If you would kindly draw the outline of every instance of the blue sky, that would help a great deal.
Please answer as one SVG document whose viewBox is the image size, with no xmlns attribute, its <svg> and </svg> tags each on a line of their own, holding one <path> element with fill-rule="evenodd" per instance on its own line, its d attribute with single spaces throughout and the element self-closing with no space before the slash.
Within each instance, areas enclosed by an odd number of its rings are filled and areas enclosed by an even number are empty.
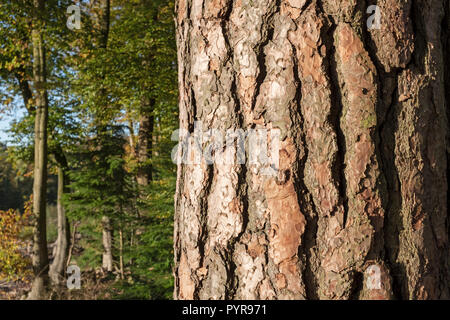
<svg viewBox="0 0 450 320">
<path fill-rule="evenodd" d="M 10 127 L 10 123 L 12 120 L 22 118 L 25 112 L 24 107 L 21 98 L 20 94 L 12 97 L 12 101 L 11 106 L 6 107 L 0 104 L 0 141 L 4 143 L 10 138 L 8 132 Z M 0 93 L 2 97 L 10 97 L 10 92 L 8 92 L 8 86 L 4 82 L 0 82 Z"/>
<path fill-rule="evenodd" d="M 0 116 L 0 141 L 4 143 L 6 143 L 8 139 L 9 141 L 9 136 L 8 132 L 10 125 L 10 123 L 13 119 L 18 118 L 23 116 L 23 110 L 19 108 L 15 108 L 17 109 L 13 112 L 8 112 L 7 114 L 3 113 Z"/>
<path fill-rule="evenodd" d="M 2 117 L 2 119 L 0 119 L 0 140 L 1 142 L 5 142 L 8 138 L 8 136 L 7 132 L 5 132 L 9 127 L 9 119 L 4 119 L 7 117 Z"/>
</svg>

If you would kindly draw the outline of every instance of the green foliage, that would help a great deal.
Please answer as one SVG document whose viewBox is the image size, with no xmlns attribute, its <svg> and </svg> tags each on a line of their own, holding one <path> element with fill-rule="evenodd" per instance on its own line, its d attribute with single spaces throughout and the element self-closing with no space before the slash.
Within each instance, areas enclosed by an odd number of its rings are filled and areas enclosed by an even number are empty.
<svg viewBox="0 0 450 320">
<path fill-rule="evenodd" d="M 85 121 L 85 128 L 91 132 L 80 137 L 78 150 L 73 154 L 74 169 L 71 173 L 72 193 L 66 198 L 71 219 L 84 220 L 87 216 L 99 220 L 103 214 L 112 217 L 115 230 L 113 252 L 116 260 L 120 254 L 118 229 L 123 231 L 123 256 L 127 277 L 117 284 L 120 294 L 116 298 L 151 299 L 171 298 L 173 283 L 171 271 L 172 259 L 173 201 L 175 168 L 169 156 L 174 143 L 169 138 L 177 125 L 176 84 L 176 54 L 172 15 L 173 1 L 114 1 L 111 13 L 112 20 L 107 49 L 98 47 L 92 39 L 90 30 L 86 29 L 78 42 L 79 52 L 73 59 L 77 77 L 73 82 L 73 94 L 80 97 L 79 113 Z M 129 140 L 135 139 L 134 134 L 139 128 L 139 118 L 144 112 L 156 119 L 153 136 L 158 138 L 152 146 L 154 156 L 145 163 L 138 164 L 129 143 L 119 142 L 111 135 L 106 138 L 101 136 L 99 128 L 112 126 L 116 122 L 128 127 L 122 133 Z M 151 165 L 154 181 L 144 190 L 138 190 L 135 178 L 138 166 Z M 90 259 L 98 260 L 102 249 L 86 247 L 79 261 L 87 266 Z M 82 238 L 87 237 L 93 241 L 97 224 L 91 224 L 82 232 Z M 151 110 L 141 108 L 144 98 L 155 101 Z M 145 212 L 145 216 L 140 216 L 137 212 Z"/>
<path fill-rule="evenodd" d="M 109 127 L 97 132 L 97 135 L 87 138 L 84 145 L 80 148 L 79 153 L 72 155 L 77 159 L 76 164 L 69 175 L 72 182 L 70 186 L 73 192 L 68 195 L 69 214 L 74 219 L 81 219 L 86 215 L 96 214 L 100 219 L 103 215 L 113 217 L 121 213 L 122 209 L 126 204 L 129 194 L 127 189 L 128 183 L 123 161 L 124 150 L 123 146 L 125 142 L 123 138 L 123 134 L 120 127 Z"/>
<path fill-rule="evenodd" d="M 16 168 L 14 168 L 8 159 L 8 149 L 4 145 L 0 143 L 0 210 L 6 210 L 10 209 L 19 210 L 24 207 L 26 197 L 30 195 L 32 188 L 32 182 L 30 178 L 25 176 L 26 165 L 22 162 L 15 162 Z"/>
<path fill-rule="evenodd" d="M 125 299 L 171 299 L 173 292 L 172 264 L 173 260 L 173 195 L 175 191 L 175 181 L 173 177 L 166 177 L 151 184 L 148 189 L 148 195 L 144 201 L 144 205 L 148 211 L 148 215 L 136 221 L 137 238 L 138 244 L 132 247 L 129 251 L 128 255 L 132 262 L 130 266 L 131 275 L 126 281 L 122 281 L 118 286 L 122 293 L 118 298 Z"/>
<path fill-rule="evenodd" d="M 81 248 L 82 252 L 74 257 L 73 261 L 81 268 L 85 270 L 90 269 L 94 269 L 101 265 L 102 251 L 101 232 L 101 228 L 98 223 L 98 219 L 94 217 L 86 217 L 79 226 L 79 234 L 81 235 L 81 239 L 79 239 L 77 244 L 79 248 Z"/>
</svg>

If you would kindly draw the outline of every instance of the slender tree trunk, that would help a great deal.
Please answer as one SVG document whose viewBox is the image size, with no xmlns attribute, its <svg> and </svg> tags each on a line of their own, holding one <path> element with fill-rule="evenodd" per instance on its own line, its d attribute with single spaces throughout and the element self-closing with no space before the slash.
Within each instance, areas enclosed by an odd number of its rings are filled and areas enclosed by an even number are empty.
<svg viewBox="0 0 450 320">
<path fill-rule="evenodd" d="M 175 283 L 174 298 L 182 299 L 450 299 L 450 268 L 447 160 L 449 129 L 447 116 L 449 108 L 449 4 L 439 0 L 400 1 L 282 0 L 238 1 L 224 0 L 176 0 L 180 101 L 180 128 L 193 134 L 195 120 L 201 122 L 204 130 L 217 129 L 225 138 L 227 130 L 280 129 L 278 176 L 266 175 L 267 164 L 249 161 L 259 150 L 245 146 L 246 163 L 209 163 L 179 164 L 175 208 Z M 366 13 L 371 4 L 378 4 L 381 20 L 378 28 L 376 12 Z"/>
<path fill-rule="evenodd" d="M 149 99 L 145 98 L 142 103 L 140 116 L 139 119 L 138 145 L 137 154 L 139 165 L 137 176 L 137 181 L 139 186 L 143 187 L 147 186 L 152 179 L 152 165 L 148 163 L 152 159 L 153 139 L 154 121 L 153 110 L 155 102 L 154 99 Z"/>
<path fill-rule="evenodd" d="M 98 46 L 106 51 L 108 44 L 110 25 L 110 0 L 99 0 L 95 8 L 96 14 L 93 15 L 95 25 L 98 32 L 96 39 Z M 103 268 L 110 272 L 113 270 L 113 257 L 112 253 L 113 231 L 110 217 L 104 216 L 102 218 L 102 238 L 104 248 L 102 264 Z M 97 109 L 94 120 L 98 130 L 102 131 L 105 128 L 104 123 L 104 114 L 108 107 L 109 103 L 107 96 L 107 88 L 102 86 L 98 94 L 100 104 L 104 106 L 104 109 Z M 105 69 L 102 72 L 102 77 L 105 78 Z"/>
<path fill-rule="evenodd" d="M 72 235 L 70 236 L 71 242 L 70 240 L 70 245 L 68 251 L 68 255 L 66 265 L 66 269 L 69 265 L 71 260 L 76 239 L 77 228 L 80 223 L 80 221 L 78 221 L 73 224 L 73 226 Z"/>
<path fill-rule="evenodd" d="M 102 262 L 102 266 L 106 271 L 111 272 L 113 271 L 113 264 L 112 245 L 113 241 L 112 237 L 113 231 L 111 223 L 110 218 L 106 216 L 102 216 L 102 230 L 103 228 L 102 235 L 103 249 Z"/>
<path fill-rule="evenodd" d="M 139 166 L 137 176 L 137 182 L 141 189 L 146 187 L 153 180 L 153 167 L 151 163 L 153 155 L 154 122 L 154 115 L 155 99 L 147 95 L 152 89 L 145 87 L 141 88 L 144 95 L 141 100 L 141 105 L 139 117 L 138 147 L 137 151 L 137 155 Z M 149 68 L 152 64 L 155 49 L 153 45 L 149 44 L 148 53 L 144 58 L 142 62 L 143 68 Z M 158 15 L 155 10 L 152 19 L 155 24 L 158 19 Z M 144 0 L 142 3 L 145 7 L 152 4 Z"/>
<path fill-rule="evenodd" d="M 46 86 L 46 62 L 45 47 L 42 32 L 43 25 L 40 20 L 44 16 L 45 8 L 45 4 L 43 0 L 34 0 L 34 8 L 35 12 L 34 17 L 32 34 L 33 52 L 33 70 L 35 93 L 36 112 L 35 117 L 35 142 L 34 165 L 33 206 L 33 214 L 36 220 L 33 236 L 33 250 L 32 261 L 34 274 L 34 278 L 31 291 L 28 298 L 31 299 L 41 299 L 45 298 L 45 293 L 48 280 L 48 265 L 49 267 L 46 233 L 46 202 L 47 180 L 47 134 L 48 104 Z"/>
<path fill-rule="evenodd" d="M 50 266 L 49 275 L 52 283 L 57 285 L 63 282 L 68 255 L 70 240 L 70 229 L 69 222 L 66 216 L 62 198 L 65 192 L 67 183 L 67 178 L 65 168 L 61 164 L 58 168 L 58 178 L 57 201 L 57 217 L 58 233 L 56 243 L 55 252 L 52 264 Z"/>
<path fill-rule="evenodd" d="M 119 266 L 120 278 L 123 279 L 124 279 L 124 269 L 123 244 L 123 233 L 122 229 L 119 229 L 119 256 L 120 254 L 119 261 Z"/>
</svg>

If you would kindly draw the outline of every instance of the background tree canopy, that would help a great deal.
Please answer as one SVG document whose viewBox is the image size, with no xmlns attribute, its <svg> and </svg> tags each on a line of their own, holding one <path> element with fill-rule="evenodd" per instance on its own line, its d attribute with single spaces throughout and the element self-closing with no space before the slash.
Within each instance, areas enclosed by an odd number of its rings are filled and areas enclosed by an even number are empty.
<svg viewBox="0 0 450 320">
<path fill-rule="evenodd" d="M 171 298 L 173 289 L 172 269 L 173 196 L 175 189 L 175 167 L 170 158 L 173 145 L 171 135 L 178 123 L 176 74 L 177 70 L 173 17 L 174 4 L 172 0 L 50 1 L 20 1 L 3 1 L 0 5 L 0 92 L 1 112 L 14 117 L 7 130 L 9 139 L 0 144 L 0 210 L 14 209 L 19 216 L 32 193 L 35 158 L 37 110 L 47 110 L 46 130 L 47 178 L 46 212 L 32 215 L 35 220 L 46 216 L 46 242 L 39 240 L 38 248 L 48 248 L 50 280 L 45 276 L 47 298 L 131 298 L 144 299 Z M 80 291 L 66 292 L 57 279 L 65 276 L 65 269 L 57 265 L 62 258 L 62 265 L 77 264 L 86 278 L 85 285 Z M 66 10 L 73 4 L 80 9 L 81 29 L 67 27 L 71 12 Z M 42 62 L 45 77 L 37 82 L 37 59 Z M 24 241 L 32 242 L 30 229 L 23 229 Z M 32 253 L 17 248 L 27 263 Z M 39 94 L 46 94 L 45 104 L 39 104 Z M 30 288 L 26 287 L 17 294 L 23 294 Z M 36 43 L 36 34 L 43 40 Z M 37 57 L 36 48 L 42 49 Z"/>
</svg>

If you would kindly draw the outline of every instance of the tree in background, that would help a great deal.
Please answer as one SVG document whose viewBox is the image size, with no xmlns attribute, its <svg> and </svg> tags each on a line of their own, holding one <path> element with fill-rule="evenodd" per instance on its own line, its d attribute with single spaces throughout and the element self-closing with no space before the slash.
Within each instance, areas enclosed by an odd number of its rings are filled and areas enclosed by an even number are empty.
<svg viewBox="0 0 450 320">
<path fill-rule="evenodd" d="M 2 25 L 0 35 L 8 40 L 3 48 L 1 58 L 3 62 L 1 70 L 2 77 L 9 86 L 7 91 L 20 94 L 27 113 L 23 119 L 15 121 L 12 129 L 15 134 L 16 146 L 10 148 L 10 158 L 19 159 L 34 163 L 40 170 L 34 170 L 35 176 L 35 190 L 46 194 L 49 190 L 45 187 L 48 155 L 58 153 L 52 160 L 60 159 L 64 163 L 64 156 L 62 152 L 61 143 L 55 138 L 55 134 L 63 136 L 60 131 L 61 127 L 55 129 L 52 123 L 61 123 L 66 121 L 63 132 L 67 135 L 73 133 L 70 121 L 64 116 L 59 105 L 64 103 L 60 94 L 57 100 L 48 97 L 65 86 L 58 85 L 58 80 L 68 74 L 60 71 L 67 67 L 62 65 L 62 50 L 67 40 L 68 33 L 60 26 L 65 24 L 65 8 L 56 7 L 57 2 L 62 6 L 69 5 L 70 1 L 47 1 L 47 9 L 43 2 L 20 1 L 16 2 L 7 1 L 2 4 L 2 21 L 9 21 Z M 39 211 L 44 213 L 38 220 L 38 230 L 43 229 L 46 221 L 45 214 L 47 201 L 42 201 Z M 66 246 L 63 241 L 58 241 L 54 263 L 64 259 L 66 249 L 59 250 L 61 246 Z M 64 217 L 61 202 L 58 202 L 58 220 L 68 222 Z M 66 238 L 65 229 L 60 227 L 59 239 Z M 34 241 L 45 238 L 45 232 L 39 231 L 40 236 Z M 35 133 L 31 132 L 31 122 L 35 122 Z M 49 124 L 49 105 L 57 106 L 50 111 L 50 128 Z M 41 244 L 42 250 L 46 250 L 47 245 Z M 46 271 L 38 273 L 45 278 Z M 49 134 L 51 142 L 48 149 L 48 138 Z M 58 273 L 62 273 L 61 267 L 57 267 Z M 35 148 L 34 156 L 30 151 Z M 58 116 L 62 117 L 58 120 L 54 119 Z M 55 282 L 57 277 L 51 277 Z"/>
<path fill-rule="evenodd" d="M 151 1 L 142 0 L 116 2 L 120 8 L 117 12 L 119 19 L 111 31 L 112 35 L 111 41 L 116 49 L 114 65 L 117 74 L 123 75 L 116 79 L 118 94 L 124 107 L 124 121 L 128 124 L 129 140 L 128 166 L 137 190 L 136 205 L 137 211 L 133 216 L 129 250 L 131 282 L 124 283 L 124 297 L 161 298 L 170 298 L 173 284 L 171 273 L 172 261 L 169 257 L 173 254 L 172 234 L 173 226 L 173 199 L 171 195 L 175 189 L 175 167 L 171 160 L 171 151 L 174 145 L 170 135 L 177 128 L 176 87 L 176 52 L 172 14 L 173 8 L 173 1 Z M 124 68 L 123 62 L 128 63 L 128 68 Z"/>
<path fill-rule="evenodd" d="M 171 273 L 174 181 L 175 167 L 169 157 L 174 144 L 170 137 L 177 124 L 176 53 L 172 20 L 173 1 L 84 1 L 77 4 L 81 7 L 82 28 L 71 30 L 66 27 L 66 10 L 72 1 L 45 1 L 45 11 L 40 12 L 38 20 L 32 1 L 2 1 L 0 19 L 0 94 L 3 109 L 11 112 L 23 106 L 27 111 L 22 118 L 15 119 L 11 128 L 12 141 L 8 148 L 8 157 L 16 169 L 23 161 L 25 168 L 27 164 L 39 165 L 39 170 L 33 172 L 40 181 L 57 179 L 57 188 L 53 189 L 52 183 L 38 190 L 49 194 L 48 200 L 39 204 L 40 222 L 34 243 L 42 251 L 36 264 L 43 265 L 44 207 L 54 197 L 57 203 L 57 236 L 53 252 L 46 254 L 50 267 L 47 262 L 43 272 L 38 273 L 32 298 L 43 298 L 48 269 L 52 285 L 63 283 L 67 261 L 70 221 L 79 226 L 74 237 L 82 237 L 78 244 L 72 244 L 72 263 L 79 263 L 82 267 L 104 265 L 106 270 L 113 271 L 120 281 L 117 284 L 123 298 L 169 298 L 173 283 Z M 36 137 L 32 129 L 36 121 L 40 128 Z M 73 245 L 83 245 L 79 251 Z M 36 23 L 43 21 L 39 29 Z M 35 144 L 35 136 L 41 144 Z M 46 170 L 48 180 L 42 174 Z M 105 264 L 100 261 L 105 256 Z"/>
<path fill-rule="evenodd" d="M 121 126 L 125 129 L 122 136 L 127 142 L 109 138 L 107 142 L 118 141 L 113 148 L 102 154 L 104 158 L 122 151 L 126 173 L 126 181 L 122 182 L 125 189 L 114 191 L 110 185 L 107 193 L 111 195 L 118 191 L 118 196 L 125 195 L 121 213 L 112 215 L 110 220 L 114 231 L 110 236 L 117 269 L 124 265 L 130 269 L 132 285 L 125 281 L 125 296 L 132 297 L 139 291 L 139 297 L 168 297 L 172 281 L 170 271 L 172 246 L 171 242 L 172 198 L 160 204 L 162 194 L 168 196 L 173 188 L 174 166 L 169 157 L 174 143 L 169 139 L 176 125 L 176 57 L 171 16 L 173 5 L 170 1 L 112 1 L 111 6 L 111 17 L 107 50 L 101 50 L 91 46 L 89 29 L 84 30 L 86 34 L 77 44 L 81 51 L 75 58 L 79 75 L 73 87 L 83 102 L 82 109 L 87 123 L 94 123 L 95 119 L 90 115 L 103 111 L 102 119 Z M 108 176 L 99 170 L 107 170 L 107 164 L 101 169 L 100 162 L 86 159 L 95 151 L 84 149 L 88 146 L 97 146 L 100 153 L 100 143 L 95 141 L 97 134 L 93 132 L 80 142 L 78 166 L 71 179 L 74 192 L 68 202 L 76 219 L 80 219 L 75 211 L 88 213 L 100 207 L 100 203 L 95 204 L 89 196 L 96 194 L 93 177 Z M 102 108 L 104 104 L 96 102 L 99 97 L 94 94 L 103 85 L 108 94 L 108 109 Z M 150 247 L 152 255 L 141 254 Z M 154 288 L 149 296 L 149 284 Z M 156 290 L 162 282 L 164 289 Z M 88 233 L 95 238 L 95 234 L 84 229 Z M 93 170 L 92 175 L 86 173 Z"/>
<path fill-rule="evenodd" d="M 46 68 L 46 52 L 43 33 L 44 28 L 45 6 L 44 0 L 34 0 L 32 31 L 33 61 L 33 72 L 34 102 L 36 107 L 34 137 L 34 166 L 33 205 L 33 215 L 36 220 L 36 224 L 34 232 L 33 257 L 32 257 L 34 273 L 35 276 L 30 294 L 28 299 L 41 299 L 45 297 L 45 291 L 47 283 L 49 262 L 48 258 L 46 228 L 46 204 L 47 182 L 47 161 L 48 157 L 47 148 L 48 99 L 46 84 L 47 73 Z"/>
</svg>

